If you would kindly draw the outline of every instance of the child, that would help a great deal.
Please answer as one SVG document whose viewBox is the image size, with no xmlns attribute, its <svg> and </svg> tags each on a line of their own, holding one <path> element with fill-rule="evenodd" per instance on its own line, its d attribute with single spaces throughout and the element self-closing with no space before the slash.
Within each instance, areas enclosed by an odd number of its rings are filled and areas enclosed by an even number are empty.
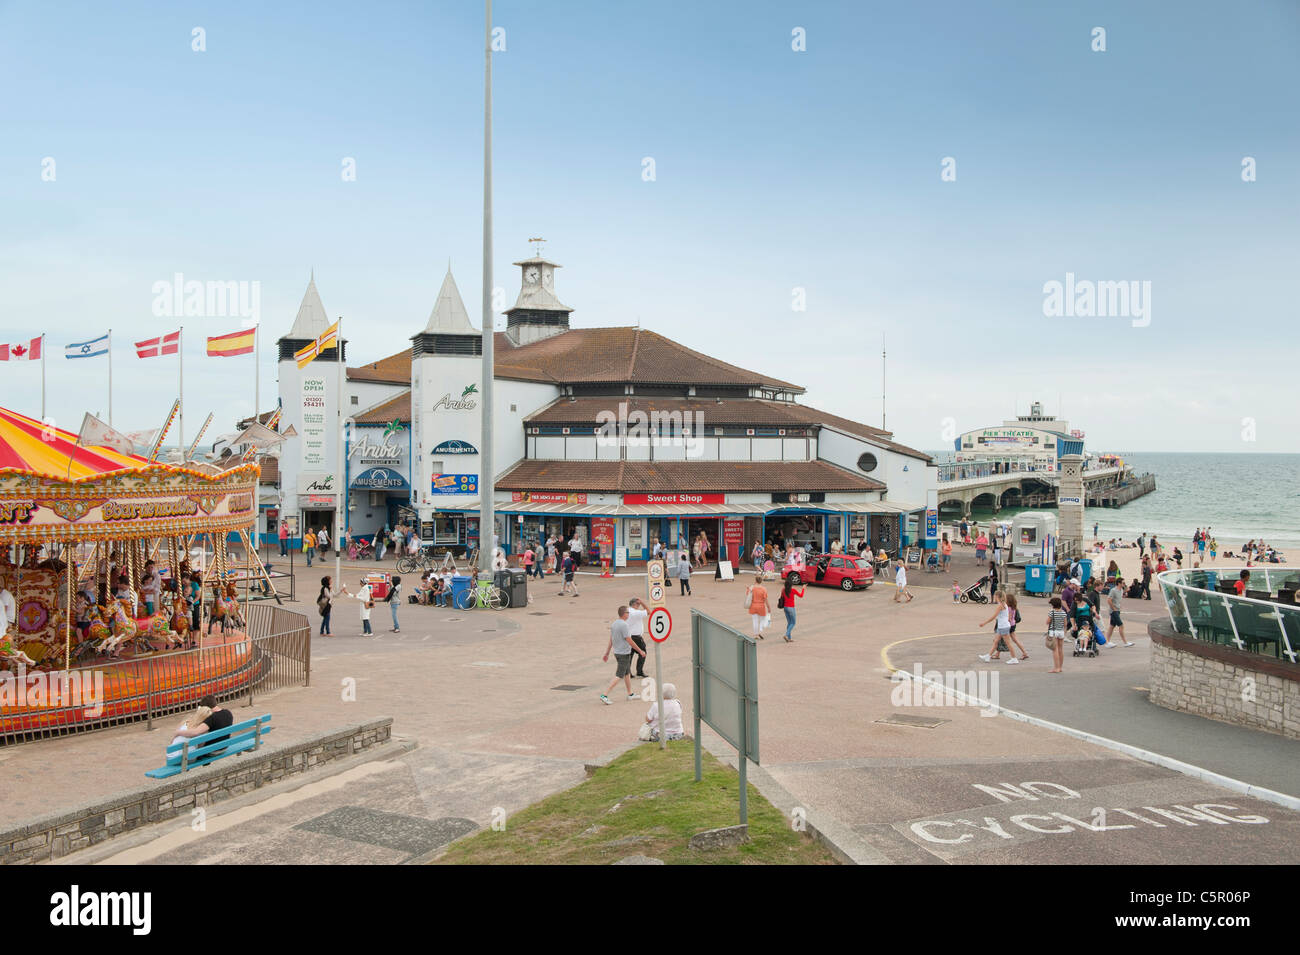
<svg viewBox="0 0 1300 955">
<path fill-rule="evenodd" d="M 952 593 L 954 603 L 958 603 L 960 601 L 961 587 L 958 582 L 954 582 Z"/>
</svg>

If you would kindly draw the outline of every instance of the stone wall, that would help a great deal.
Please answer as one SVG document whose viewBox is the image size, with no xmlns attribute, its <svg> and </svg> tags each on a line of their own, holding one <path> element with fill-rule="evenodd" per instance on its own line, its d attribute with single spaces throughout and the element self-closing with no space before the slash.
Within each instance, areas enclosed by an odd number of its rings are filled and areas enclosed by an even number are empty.
<svg viewBox="0 0 1300 955">
<path fill-rule="evenodd" d="M 1152 642 L 1150 665 L 1150 700 L 1156 704 L 1226 722 L 1277 733 L 1292 738 L 1300 738 L 1300 665 L 1227 646 L 1205 643 L 1177 633 L 1168 619 L 1161 618 L 1150 622 L 1148 629 Z"/>
<path fill-rule="evenodd" d="M 389 742 L 393 719 L 383 718 L 366 723 L 346 727 L 283 746 L 264 745 L 256 751 L 230 756 L 194 770 L 52 816 L 30 820 L 0 834 L 0 864 L 30 863 L 60 857 L 145 825 L 192 813 L 195 808 L 207 806 Z"/>
</svg>

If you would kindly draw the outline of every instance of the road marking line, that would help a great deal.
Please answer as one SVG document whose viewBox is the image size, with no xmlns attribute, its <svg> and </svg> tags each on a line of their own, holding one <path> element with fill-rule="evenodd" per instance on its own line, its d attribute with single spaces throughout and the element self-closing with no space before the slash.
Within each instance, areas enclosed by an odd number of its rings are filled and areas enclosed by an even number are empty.
<svg viewBox="0 0 1300 955">
<path fill-rule="evenodd" d="M 1268 789 L 1148 750 L 1053 722 L 992 703 L 926 678 L 894 666 L 887 655 L 892 647 L 916 640 L 969 635 L 962 633 L 924 635 L 900 640 L 883 647 L 880 655 L 889 671 L 900 673 L 906 678 L 939 688 L 966 704 L 992 710 L 1009 718 L 1098 745 L 1205 782 L 1209 782 L 1239 794 L 1269 802 L 1300 812 L 1300 798 Z"/>
</svg>

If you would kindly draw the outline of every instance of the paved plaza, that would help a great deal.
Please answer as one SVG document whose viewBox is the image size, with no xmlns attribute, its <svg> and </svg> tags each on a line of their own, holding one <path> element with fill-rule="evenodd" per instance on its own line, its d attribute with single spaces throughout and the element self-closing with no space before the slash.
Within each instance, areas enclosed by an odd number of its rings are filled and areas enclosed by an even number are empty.
<svg viewBox="0 0 1300 955">
<path fill-rule="evenodd" d="M 1038 725 L 961 706 L 897 706 L 889 667 L 996 672 L 1000 705 L 1300 798 L 1300 743 L 1154 707 L 1143 692 L 1149 643 L 1144 623 L 1164 609 L 1160 601 L 1128 603 L 1132 647 L 1107 650 L 1097 659 L 1066 658 L 1064 675 L 1051 676 L 1038 621 L 1042 601 L 1021 600 L 1029 661 L 1016 667 L 978 662 L 989 642 L 986 607 L 953 605 L 948 577 L 913 574 L 914 602 L 897 605 L 884 581 L 858 594 L 808 587 L 793 644 L 783 642 L 779 611 L 758 650 L 762 767 L 750 776 L 783 812 L 803 811 L 851 857 L 863 862 L 1262 863 L 1300 861 L 1300 813 Z M 555 578 L 533 583 L 527 609 L 465 612 L 404 605 L 401 635 L 388 633 L 388 608 L 376 606 L 373 637 L 361 637 L 357 604 L 344 598 L 336 603 L 333 638 L 313 637 L 312 684 L 259 697 L 255 710 L 274 713 L 278 744 L 376 717 L 394 717 L 393 736 L 415 746 L 331 775 L 310 775 L 213 808 L 204 834 L 181 818 L 133 833 L 66 861 L 201 863 L 398 862 L 422 859 L 453 838 L 584 779 L 584 767 L 632 745 L 647 705 L 615 694 L 612 707 L 597 701 L 614 670 L 601 660 L 616 607 L 644 591 L 644 577 L 579 577 L 579 597 L 559 597 Z M 0 754 L 0 803 L 7 824 L 138 786 L 159 759 L 176 719 L 10 748 Z M 744 630 L 750 625 L 741 603 L 745 581 L 716 582 L 709 571 L 693 578 L 694 597 L 670 597 L 675 631 L 663 649 L 664 670 L 690 710 L 689 608 L 693 607 Z M 298 607 L 312 617 L 318 567 L 299 571 Z M 346 582 L 376 565 L 344 565 Z M 726 748 L 708 732 L 704 738 L 721 756 Z M 236 700 L 236 718 L 253 714 Z M 355 680 L 355 702 L 343 698 Z"/>
</svg>

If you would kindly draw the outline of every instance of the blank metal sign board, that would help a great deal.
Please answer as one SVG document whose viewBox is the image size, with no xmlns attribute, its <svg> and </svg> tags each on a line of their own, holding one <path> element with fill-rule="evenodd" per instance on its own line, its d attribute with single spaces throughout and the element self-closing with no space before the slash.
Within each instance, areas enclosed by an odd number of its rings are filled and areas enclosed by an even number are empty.
<svg viewBox="0 0 1300 955">
<path fill-rule="evenodd" d="M 696 711 L 699 717 L 741 753 L 757 764 L 759 760 L 759 734 L 757 688 L 757 645 L 752 638 L 706 615 L 692 610 L 692 634 Z"/>
</svg>

